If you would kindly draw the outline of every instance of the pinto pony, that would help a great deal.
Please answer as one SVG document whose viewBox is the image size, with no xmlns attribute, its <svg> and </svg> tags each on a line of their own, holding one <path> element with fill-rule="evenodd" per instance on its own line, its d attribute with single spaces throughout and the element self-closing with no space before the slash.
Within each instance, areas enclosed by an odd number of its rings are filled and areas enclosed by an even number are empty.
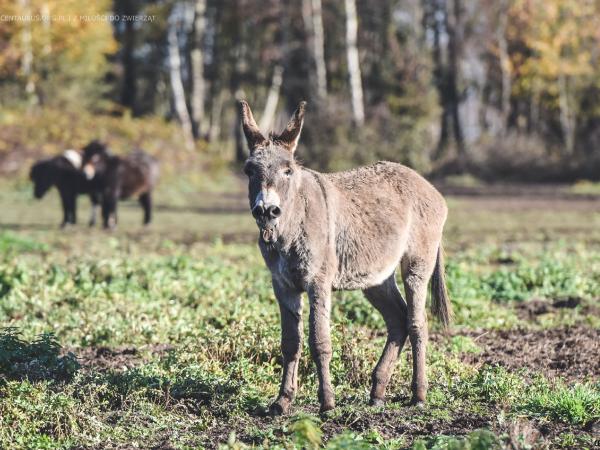
<svg viewBox="0 0 600 450">
<path fill-rule="evenodd" d="M 425 306 L 429 281 L 431 280 L 432 312 L 445 326 L 450 322 L 451 306 L 445 287 L 441 239 L 448 211 L 444 199 L 434 187 L 412 169 L 393 162 L 383 162 L 343 172 L 324 174 L 303 167 L 294 159 L 303 124 L 305 103 L 301 103 L 285 129 L 279 134 L 262 135 L 246 102 L 242 101 L 240 107 L 243 129 L 251 152 L 243 168 L 248 178 L 250 210 L 259 228 L 259 248 L 272 277 L 273 288 L 281 313 L 281 345 L 283 357 L 283 373 L 279 395 L 270 408 L 271 415 L 286 414 L 297 391 L 299 362 L 303 330 L 301 293 L 307 292 L 310 306 L 309 329 L 309 347 L 318 372 L 320 409 L 323 413 L 335 407 L 335 400 L 329 368 L 332 355 L 330 328 L 331 290 L 362 290 L 368 300 L 383 316 L 389 334 L 383 352 L 372 374 L 371 405 L 382 405 L 394 365 L 408 336 L 413 348 L 412 403 L 423 404 L 428 388 L 425 357 L 428 332 Z M 402 296 L 396 282 L 396 271 L 399 267 L 407 299 Z"/>
<path fill-rule="evenodd" d="M 152 192 L 158 180 L 159 170 L 158 162 L 153 158 L 141 150 L 137 150 L 124 157 L 112 154 L 105 144 L 93 140 L 83 150 L 83 171 L 88 179 L 96 179 L 102 193 L 102 211 L 103 227 L 108 228 L 114 228 L 117 223 L 117 201 L 137 196 L 144 212 L 143 222 L 145 226 L 150 223 L 152 218 Z"/>
<path fill-rule="evenodd" d="M 99 201 L 99 194 L 96 180 L 87 178 L 81 171 L 82 155 L 75 150 L 66 150 L 63 154 L 52 158 L 36 161 L 30 171 L 30 178 L 34 185 L 34 195 L 36 199 L 41 199 L 54 185 L 59 192 L 63 211 L 63 219 L 61 223 L 61 227 L 76 223 L 76 200 L 78 195 L 89 194 L 92 205 L 92 209 L 89 226 L 95 225 L 96 219 L 96 213 Z"/>
</svg>

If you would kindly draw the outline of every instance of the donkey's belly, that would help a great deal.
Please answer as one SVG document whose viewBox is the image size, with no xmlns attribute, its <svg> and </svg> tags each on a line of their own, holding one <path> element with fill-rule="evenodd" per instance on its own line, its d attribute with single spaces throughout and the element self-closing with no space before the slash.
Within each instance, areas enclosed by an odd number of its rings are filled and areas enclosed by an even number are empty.
<svg viewBox="0 0 600 450">
<path fill-rule="evenodd" d="M 350 261 L 342 255 L 339 259 L 338 272 L 334 282 L 334 289 L 340 290 L 344 289 L 348 290 L 363 289 L 381 284 L 393 274 L 399 264 L 404 252 L 404 246 L 398 243 L 380 252 L 365 252 L 361 258 L 355 258 Z"/>
<path fill-rule="evenodd" d="M 369 287 L 380 285 L 384 281 L 390 277 L 394 272 L 400 261 L 398 260 L 386 266 L 368 270 L 360 271 L 356 271 L 340 273 L 334 282 L 333 288 L 337 290 L 350 290 L 365 289 Z"/>
</svg>

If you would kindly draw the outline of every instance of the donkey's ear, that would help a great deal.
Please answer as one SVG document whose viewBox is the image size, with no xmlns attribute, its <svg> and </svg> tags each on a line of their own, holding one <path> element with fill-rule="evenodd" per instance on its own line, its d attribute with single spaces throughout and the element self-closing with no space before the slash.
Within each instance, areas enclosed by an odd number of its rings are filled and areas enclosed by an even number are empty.
<svg viewBox="0 0 600 450">
<path fill-rule="evenodd" d="M 294 153 L 297 147 L 303 125 L 305 108 L 306 106 L 306 101 L 301 101 L 298 107 L 292 116 L 286 127 L 279 136 L 276 137 L 277 142 L 287 148 L 292 153 Z"/>
<path fill-rule="evenodd" d="M 256 148 L 267 141 L 260 131 L 256 123 L 249 105 L 246 101 L 240 99 L 239 106 L 243 130 L 251 153 L 253 153 Z"/>
</svg>

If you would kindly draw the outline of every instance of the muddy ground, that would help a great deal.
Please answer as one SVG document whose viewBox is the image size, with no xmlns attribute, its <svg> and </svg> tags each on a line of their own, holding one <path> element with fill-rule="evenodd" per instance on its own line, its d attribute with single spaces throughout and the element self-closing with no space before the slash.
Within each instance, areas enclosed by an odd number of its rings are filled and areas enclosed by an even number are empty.
<svg viewBox="0 0 600 450">
<path fill-rule="evenodd" d="M 578 325 L 576 326 L 532 331 L 523 329 L 509 330 L 493 330 L 482 332 L 469 332 L 465 335 L 471 336 L 482 351 L 478 353 L 463 353 L 460 358 L 465 362 L 477 366 L 485 364 L 502 366 L 512 370 L 524 369 L 533 372 L 540 372 L 551 378 L 559 376 L 570 382 L 582 382 L 588 380 L 594 381 L 600 379 L 600 330 Z"/>
<path fill-rule="evenodd" d="M 600 330 L 580 325 L 542 330 L 530 330 L 524 329 L 471 331 L 449 335 L 432 334 L 431 339 L 433 345 L 457 335 L 470 336 L 481 350 L 479 353 L 462 353 L 458 356 L 463 362 L 476 366 L 487 364 L 502 366 L 510 370 L 521 370 L 542 373 L 550 378 L 560 376 L 570 383 L 582 382 L 586 380 L 600 380 Z M 385 438 L 404 438 L 407 443 L 429 435 L 463 435 L 477 429 L 486 428 L 504 436 L 520 449 L 524 442 L 530 445 L 558 438 L 561 434 L 585 431 L 597 436 L 600 444 L 600 424 L 594 423 L 575 426 L 541 420 L 513 419 L 500 424 L 496 417 L 503 412 L 500 406 L 492 407 L 484 411 L 453 411 L 451 418 L 414 421 L 413 416 L 422 412 L 406 405 L 402 408 L 375 410 L 368 414 L 353 411 L 347 416 L 325 419 L 322 425 L 325 439 L 344 431 L 364 432 L 375 429 Z M 138 348 L 129 346 L 117 348 L 95 347 L 75 350 L 85 372 L 123 371 L 144 364 L 145 359 L 165 356 L 174 347 L 164 344 Z M 259 412 L 239 423 L 217 425 L 201 438 L 206 443 L 213 443 L 226 442 L 231 431 L 235 431 L 238 438 L 250 444 L 261 445 L 251 436 L 246 434 L 248 429 L 272 426 L 282 419 L 263 417 Z M 172 449 L 167 437 L 164 442 L 155 449 Z M 389 401 L 404 404 L 408 399 L 390 399 Z M 313 411 L 305 411 L 317 415 L 316 405 Z"/>
</svg>

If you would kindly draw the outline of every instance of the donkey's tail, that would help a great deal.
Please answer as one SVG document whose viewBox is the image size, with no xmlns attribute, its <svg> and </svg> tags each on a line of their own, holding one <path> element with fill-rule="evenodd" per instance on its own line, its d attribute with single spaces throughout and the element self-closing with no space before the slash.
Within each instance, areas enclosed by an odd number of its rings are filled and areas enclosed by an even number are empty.
<svg viewBox="0 0 600 450">
<path fill-rule="evenodd" d="M 431 280 L 431 295 L 432 299 L 431 304 L 431 310 L 433 315 L 439 319 L 443 326 L 443 328 L 447 328 L 452 319 L 452 308 L 446 287 L 443 251 L 441 242 L 438 250 L 436 263 Z"/>
</svg>

